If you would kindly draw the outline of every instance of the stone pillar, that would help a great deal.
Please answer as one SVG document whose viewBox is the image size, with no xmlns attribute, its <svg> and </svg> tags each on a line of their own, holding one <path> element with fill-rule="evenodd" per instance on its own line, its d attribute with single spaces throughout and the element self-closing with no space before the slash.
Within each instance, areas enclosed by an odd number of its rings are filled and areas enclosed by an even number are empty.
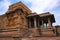
<svg viewBox="0 0 60 40">
<path fill-rule="evenodd" d="M 52 26 L 52 25 L 49 17 L 48 19 L 48 28 L 51 28 Z"/>
<path fill-rule="evenodd" d="M 47 35 L 50 36 L 54 36 L 56 34 L 53 33 L 53 29 L 52 24 L 50 18 L 48 18 L 48 24 L 47 31 L 48 29 L 47 33 L 48 31 Z"/>
<path fill-rule="evenodd" d="M 34 28 L 37 28 L 37 25 L 36 22 L 37 24 L 36 19 L 34 16 Z"/>
<path fill-rule="evenodd" d="M 44 22 L 42 18 L 42 28 L 44 31 Z"/>
<path fill-rule="evenodd" d="M 37 28 L 37 23 L 36 25 L 37 21 L 36 23 L 36 17 L 34 17 L 34 28 L 33 32 L 34 32 L 33 36 L 39 36 L 39 32 Z"/>
</svg>

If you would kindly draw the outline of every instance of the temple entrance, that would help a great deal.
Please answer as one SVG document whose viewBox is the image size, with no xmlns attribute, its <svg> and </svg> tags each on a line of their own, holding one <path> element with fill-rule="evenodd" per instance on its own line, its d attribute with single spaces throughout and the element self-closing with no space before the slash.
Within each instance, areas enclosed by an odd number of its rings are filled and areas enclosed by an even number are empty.
<svg viewBox="0 0 60 40">
<path fill-rule="evenodd" d="M 35 34 L 38 34 L 40 36 L 54 36 L 55 34 L 53 32 L 54 29 L 53 28 L 52 23 L 55 21 L 53 15 L 47 14 L 49 15 L 45 14 L 46 15 L 36 15 L 28 16 L 28 23 L 29 27 L 28 25 L 29 29 L 35 30 L 33 31 L 36 36 L 38 36 Z M 52 18 L 53 18 L 53 19 L 52 20 Z"/>
</svg>

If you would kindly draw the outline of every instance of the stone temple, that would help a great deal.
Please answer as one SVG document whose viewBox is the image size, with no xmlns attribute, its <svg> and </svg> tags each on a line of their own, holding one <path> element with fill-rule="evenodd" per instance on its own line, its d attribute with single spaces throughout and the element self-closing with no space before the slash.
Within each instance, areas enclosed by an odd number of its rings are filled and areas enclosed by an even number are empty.
<svg viewBox="0 0 60 40">
<path fill-rule="evenodd" d="M 43 37 L 55 37 L 55 36 L 58 36 L 59 35 L 55 27 L 53 26 L 53 23 L 55 23 L 55 17 L 54 17 L 54 14 L 52 14 L 49 12 L 38 14 L 34 12 L 33 14 L 32 11 L 21 2 L 16 3 L 9 6 L 9 8 L 8 11 L 5 14 L 2 15 L 0 15 L 0 40 L 40 40 L 39 38 L 41 38 L 41 40 L 43 39 Z M 54 39 L 52 38 L 52 40 Z M 56 38 L 54 38 L 56 40 Z M 59 39 L 59 37 L 58 38 Z M 42 37 L 42 38 L 41 38 Z M 24 39 L 25 38 L 25 39 Z M 48 39 L 47 39 L 48 40 Z"/>
</svg>

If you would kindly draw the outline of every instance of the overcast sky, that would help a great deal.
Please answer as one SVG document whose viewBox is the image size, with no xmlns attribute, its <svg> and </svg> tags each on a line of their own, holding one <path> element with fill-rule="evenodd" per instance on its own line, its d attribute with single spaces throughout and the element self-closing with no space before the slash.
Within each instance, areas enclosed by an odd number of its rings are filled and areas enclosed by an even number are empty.
<svg viewBox="0 0 60 40">
<path fill-rule="evenodd" d="M 54 14 L 56 22 L 56 23 L 53 24 L 56 25 L 60 25 L 60 17 L 59 19 L 60 15 L 60 0 L 0 0 L 0 15 L 4 14 L 8 9 L 9 7 L 9 5 L 16 3 L 20 1 L 22 1 L 26 6 L 32 10 L 32 12 L 37 12 L 39 14 L 46 12 L 50 12 L 50 13 Z"/>
</svg>

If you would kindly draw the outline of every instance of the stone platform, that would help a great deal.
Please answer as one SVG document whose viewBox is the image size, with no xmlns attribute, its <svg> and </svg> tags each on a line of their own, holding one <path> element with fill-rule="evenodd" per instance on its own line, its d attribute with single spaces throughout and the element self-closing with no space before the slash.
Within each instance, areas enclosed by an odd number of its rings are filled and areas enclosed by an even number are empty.
<svg viewBox="0 0 60 40">
<path fill-rule="evenodd" d="M 8 37 L 4 38 L 0 38 L 0 40 L 60 40 L 60 37 L 38 37 L 26 38 L 11 38 Z"/>
</svg>

